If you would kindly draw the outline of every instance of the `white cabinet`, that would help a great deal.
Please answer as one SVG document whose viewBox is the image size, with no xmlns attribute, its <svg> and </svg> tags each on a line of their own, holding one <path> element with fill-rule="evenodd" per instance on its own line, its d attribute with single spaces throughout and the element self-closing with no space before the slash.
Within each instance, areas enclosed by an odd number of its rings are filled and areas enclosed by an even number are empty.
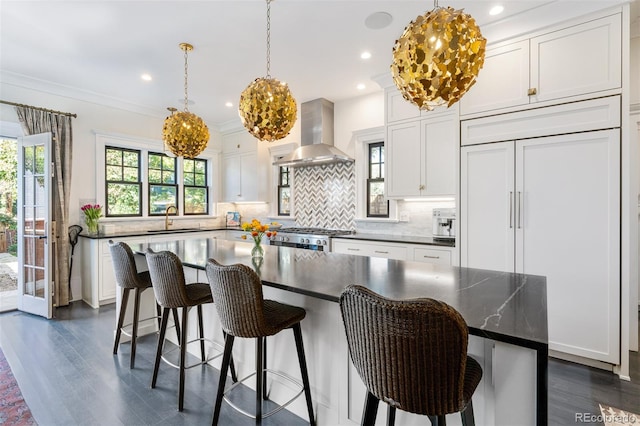
<svg viewBox="0 0 640 426">
<path fill-rule="evenodd" d="M 223 141 L 222 172 L 222 201 L 229 202 L 258 201 L 264 201 L 268 199 L 267 190 L 267 169 L 259 161 L 257 142 L 250 134 L 245 132 L 241 134 L 230 135 Z"/>
<path fill-rule="evenodd" d="M 619 363 L 620 277 L 620 142 L 619 129 L 613 129 L 465 147 L 461 149 L 460 240 L 461 266 L 498 270 L 546 276 L 550 350 L 615 364 Z"/>
<path fill-rule="evenodd" d="M 419 244 L 413 244 L 389 242 L 383 242 L 367 240 L 360 240 L 332 239 L 332 252 L 364 256 L 385 258 L 399 260 L 405 260 L 432 263 L 448 265 L 452 265 L 452 258 L 453 248 L 437 246 L 431 246 Z"/>
<path fill-rule="evenodd" d="M 115 302 L 117 287 L 113 265 L 107 239 L 95 239 L 81 238 L 82 248 L 82 294 L 83 300 L 93 308 L 98 308 L 99 306 Z M 117 241 L 122 241 L 130 244 L 143 242 L 147 241 L 145 237 L 133 237 L 129 238 L 113 238 Z"/>
<path fill-rule="evenodd" d="M 621 14 L 616 14 L 549 32 L 527 39 L 498 45 L 487 49 L 484 66 L 480 72 L 476 83 L 460 101 L 460 115 L 466 115 L 549 101 L 565 100 L 572 97 L 621 88 L 622 33 Z"/>
<path fill-rule="evenodd" d="M 458 145 L 457 114 L 453 113 L 437 114 L 430 118 L 399 123 L 387 126 L 386 153 L 386 163 L 387 172 L 385 181 L 387 198 L 397 198 L 451 195 L 455 195 L 456 155 L 456 146 Z"/>
</svg>

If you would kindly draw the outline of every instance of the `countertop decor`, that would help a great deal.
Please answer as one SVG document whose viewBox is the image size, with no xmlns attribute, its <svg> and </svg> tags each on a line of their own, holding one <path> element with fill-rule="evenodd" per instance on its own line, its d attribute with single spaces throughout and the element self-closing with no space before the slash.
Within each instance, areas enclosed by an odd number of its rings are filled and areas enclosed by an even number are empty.
<svg viewBox="0 0 640 426">
<path fill-rule="evenodd" d="M 84 218 L 87 228 L 87 232 L 92 235 L 98 235 L 98 225 L 99 219 L 102 214 L 102 207 L 98 204 L 91 205 L 90 203 L 85 205 L 80 208 L 84 214 Z"/>
<path fill-rule="evenodd" d="M 246 222 L 242 224 L 243 231 L 248 232 L 253 239 L 254 245 L 252 249 L 251 254 L 253 258 L 262 258 L 264 251 L 261 245 L 262 240 L 265 235 L 269 238 L 277 234 L 277 231 L 269 231 L 269 225 L 263 225 L 258 219 L 253 219 L 252 222 Z M 246 239 L 248 238 L 247 234 L 243 234 L 241 238 Z"/>
</svg>

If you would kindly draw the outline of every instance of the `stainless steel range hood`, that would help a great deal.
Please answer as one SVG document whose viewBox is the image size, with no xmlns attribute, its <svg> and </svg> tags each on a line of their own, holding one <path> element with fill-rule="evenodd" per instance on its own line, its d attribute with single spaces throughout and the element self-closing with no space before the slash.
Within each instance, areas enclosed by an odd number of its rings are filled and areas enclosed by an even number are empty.
<svg viewBox="0 0 640 426">
<path fill-rule="evenodd" d="M 320 98 L 315 100 L 307 102 L 301 104 L 301 146 L 281 159 L 275 161 L 273 165 L 296 167 L 301 166 L 310 166 L 341 162 L 354 162 L 352 158 L 334 146 L 334 106 L 332 102 L 324 98 Z"/>
</svg>

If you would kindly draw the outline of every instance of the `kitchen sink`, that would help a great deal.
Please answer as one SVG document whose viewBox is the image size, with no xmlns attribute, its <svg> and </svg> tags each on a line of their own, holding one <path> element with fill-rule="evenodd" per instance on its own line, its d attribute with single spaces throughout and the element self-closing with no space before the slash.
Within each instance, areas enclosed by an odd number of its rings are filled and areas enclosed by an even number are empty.
<svg viewBox="0 0 640 426">
<path fill-rule="evenodd" d="M 198 228 L 184 228 L 180 229 L 167 229 L 169 230 L 161 229 L 148 230 L 145 232 L 150 233 L 173 233 L 188 232 L 199 231 L 202 229 Z"/>
</svg>

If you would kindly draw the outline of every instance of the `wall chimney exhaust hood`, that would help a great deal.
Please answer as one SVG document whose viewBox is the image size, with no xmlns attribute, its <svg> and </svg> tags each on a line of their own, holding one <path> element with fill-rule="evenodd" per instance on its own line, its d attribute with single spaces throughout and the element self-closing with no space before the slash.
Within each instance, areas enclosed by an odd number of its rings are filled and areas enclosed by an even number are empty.
<svg viewBox="0 0 640 426">
<path fill-rule="evenodd" d="M 324 98 L 320 98 L 301 104 L 301 146 L 289 154 L 273 163 L 273 165 L 294 167 L 303 166 L 311 166 L 342 162 L 354 162 L 352 158 L 334 146 L 334 106 L 332 102 Z"/>
</svg>

